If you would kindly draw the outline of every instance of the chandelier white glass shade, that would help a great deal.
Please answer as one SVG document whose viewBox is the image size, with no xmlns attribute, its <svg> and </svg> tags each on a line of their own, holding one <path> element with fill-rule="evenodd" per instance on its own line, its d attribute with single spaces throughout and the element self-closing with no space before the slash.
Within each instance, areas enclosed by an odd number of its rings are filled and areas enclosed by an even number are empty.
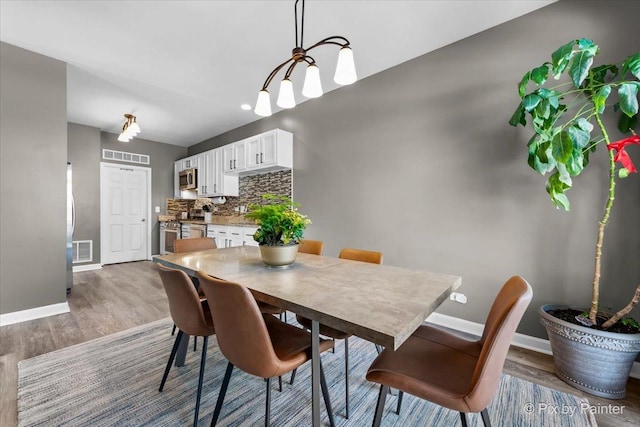
<svg viewBox="0 0 640 427">
<path fill-rule="evenodd" d="M 141 131 L 139 126 L 136 121 L 136 116 L 129 114 L 125 114 L 126 121 L 123 126 L 122 131 L 118 138 L 118 141 L 123 142 L 127 142 L 137 135 Z"/>
<path fill-rule="evenodd" d="M 340 47 L 334 79 L 335 82 L 341 85 L 353 84 L 357 79 L 353 54 L 348 40 L 341 36 L 332 36 L 324 39 L 307 48 L 303 48 L 304 22 L 304 0 L 302 0 L 302 7 L 300 31 L 300 39 L 298 39 L 298 18 L 297 5 L 300 0 L 296 0 L 294 5 L 296 46 L 292 51 L 291 57 L 276 67 L 268 76 L 262 88 L 259 92 L 254 112 L 261 116 L 268 116 L 272 115 L 270 95 L 268 89 L 271 82 L 281 69 L 288 65 L 283 79 L 280 86 L 280 90 L 276 104 L 282 108 L 292 108 L 296 105 L 293 87 L 290 77 L 296 66 L 300 63 L 305 62 L 307 67 L 302 91 L 302 95 L 308 98 L 316 98 L 322 96 L 323 92 L 320 76 L 320 71 L 314 59 L 306 53 L 319 46 L 326 45 L 336 45 Z"/>
</svg>

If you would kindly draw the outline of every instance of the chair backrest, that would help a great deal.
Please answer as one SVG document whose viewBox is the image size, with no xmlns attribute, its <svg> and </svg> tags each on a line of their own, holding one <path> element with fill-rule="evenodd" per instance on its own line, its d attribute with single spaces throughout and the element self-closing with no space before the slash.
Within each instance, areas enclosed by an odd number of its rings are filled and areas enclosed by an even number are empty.
<svg viewBox="0 0 640 427">
<path fill-rule="evenodd" d="M 310 254 L 315 255 L 322 255 L 323 253 L 324 245 L 323 241 L 315 240 L 303 239 L 305 240 L 301 240 L 298 248 L 298 252 Z"/>
<path fill-rule="evenodd" d="M 217 247 L 215 242 L 213 239 L 206 237 L 202 237 L 198 238 L 178 239 L 174 241 L 174 253 L 180 253 L 198 251 L 212 249 L 216 249 Z"/>
<path fill-rule="evenodd" d="M 212 277 L 202 272 L 198 272 L 199 283 L 207 298 L 216 330 L 217 341 L 221 351 L 228 361 L 242 370 L 250 374 L 269 379 L 277 371 L 279 360 L 274 350 L 265 322 L 254 298 L 247 288 L 236 283 L 222 280 Z"/>
<path fill-rule="evenodd" d="M 339 258 L 352 260 L 371 263 L 378 264 L 382 264 L 383 256 L 381 252 L 364 250 L 359 249 L 345 248 L 340 251 Z"/>
<path fill-rule="evenodd" d="M 166 267 L 156 263 L 159 274 L 168 298 L 171 317 L 178 328 L 189 335 L 204 336 L 208 336 L 213 334 L 213 325 L 207 321 L 198 293 L 189 276 L 183 271 Z"/>
<path fill-rule="evenodd" d="M 479 342 L 482 346 L 472 380 L 470 389 L 465 398 L 472 412 L 479 412 L 486 408 L 496 392 L 499 384 L 502 371 L 512 338 L 521 319 L 532 298 L 533 293 L 530 285 L 522 278 L 518 276 L 513 276 L 506 282 L 495 299 L 487 318 L 482 336 Z"/>
</svg>

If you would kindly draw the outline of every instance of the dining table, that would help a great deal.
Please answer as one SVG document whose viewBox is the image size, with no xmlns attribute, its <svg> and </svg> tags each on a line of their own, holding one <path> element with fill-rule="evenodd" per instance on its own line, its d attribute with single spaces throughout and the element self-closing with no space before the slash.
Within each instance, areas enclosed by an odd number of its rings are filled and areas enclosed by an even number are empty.
<svg viewBox="0 0 640 427">
<path fill-rule="evenodd" d="M 262 262 L 259 248 L 251 245 L 184 253 L 154 256 L 153 261 L 172 268 L 178 268 L 195 277 L 200 272 L 225 280 L 241 284 L 251 291 L 256 300 L 283 308 L 311 319 L 312 373 L 312 427 L 320 427 L 320 382 L 319 325 L 323 324 L 359 337 L 394 351 L 461 285 L 461 276 L 355 261 L 326 256 L 298 253 L 295 263 L 286 268 L 271 268 Z M 189 337 L 182 338 L 178 356 L 183 364 L 187 349 Z"/>
</svg>

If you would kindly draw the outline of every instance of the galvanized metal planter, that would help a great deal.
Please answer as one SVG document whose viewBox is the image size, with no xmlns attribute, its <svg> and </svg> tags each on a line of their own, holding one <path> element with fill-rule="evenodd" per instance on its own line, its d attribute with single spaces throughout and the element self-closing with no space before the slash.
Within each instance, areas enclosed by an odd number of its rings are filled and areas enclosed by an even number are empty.
<svg viewBox="0 0 640 427">
<path fill-rule="evenodd" d="M 263 261 L 267 266 L 277 268 L 285 268 L 293 264 L 297 258 L 298 248 L 299 244 L 291 244 L 293 245 L 279 246 L 260 245 L 261 256 Z"/>
<path fill-rule="evenodd" d="M 539 310 L 540 319 L 548 334 L 554 358 L 555 372 L 562 380 L 578 389 L 597 396 L 612 399 L 623 399 L 626 395 L 626 386 L 631 368 L 640 350 L 640 334 L 623 334 L 597 330 L 573 324 L 557 318 L 547 313 L 549 310 L 572 308 L 564 305 L 544 305 Z"/>
</svg>

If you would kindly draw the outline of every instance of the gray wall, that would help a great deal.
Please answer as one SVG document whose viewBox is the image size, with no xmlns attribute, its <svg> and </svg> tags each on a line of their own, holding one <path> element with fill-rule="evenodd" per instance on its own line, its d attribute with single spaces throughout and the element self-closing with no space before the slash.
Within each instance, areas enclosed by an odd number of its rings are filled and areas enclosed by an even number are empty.
<svg viewBox="0 0 640 427">
<path fill-rule="evenodd" d="M 73 179 L 73 189 L 76 212 L 76 223 L 73 237 L 73 241 L 84 240 L 93 240 L 93 261 L 86 263 L 78 263 L 73 265 L 95 264 L 100 262 L 100 162 L 101 155 L 100 144 L 100 129 L 73 123 L 68 123 L 68 160 L 72 163 Z"/>
<path fill-rule="evenodd" d="M 589 303 L 597 222 L 606 198 L 606 154 L 601 148 L 571 191 L 572 212 L 556 211 L 544 190 L 544 179 L 526 165 L 526 146 L 531 130 L 515 129 L 506 124 L 518 103 L 517 84 L 525 72 L 549 59 L 552 52 L 563 43 L 582 37 L 593 38 L 603 50 L 596 61 L 618 61 L 640 49 L 640 2 L 580 2 L 580 6 L 563 1 L 413 60 L 303 104 L 190 147 L 189 156 L 275 127 L 294 132 L 294 198 L 302 204 L 301 211 L 313 219 L 306 236 L 326 241 L 326 255 L 336 256 L 342 247 L 359 247 L 383 251 L 386 264 L 462 275 L 462 291 L 470 298 L 466 306 L 447 301 L 438 312 L 483 324 L 493 298 L 506 279 L 515 274 L 524 276 L 534 287 L 534 299 L 518 331 L 544 337 L 536 312 L 540 304 L 555 302 L 584 306 Z M 605 244 L 602 305 L 617 308 L 627 303 L 640 280 L 640 229 L 635 222 L 640 215 L 640 178 L 636 175 L 619 183 L 616 204 Z M 640 163 L 639 150 L 634 146 L 632 156 Z"/>
<path fill-rule="evenodd" d="M 0 282 L 0 314 L 66 302 L 66 173 L 67 149 L 66 98 L 66 64 L 4 43 L 0 43 Z"/>
<path fill-rule="evenodd" d="M 187 148 L 143 139 L 137 137 L 127 143 L 117 142 L 117 135 L 101 131 L 100 138 L 100 149 L 109 149 L 140 154 L 150 155 L 151 168 L 152 190 L 151 198 L 152 208 L 151 254 L 159 254 L 159 223 L 157 219 L 158 214 L 154 212 L 155 206 L 159 206 L 163 214 L 166 209 L 166 198 L 173 198 L 174 192 L 174 170 L 173 165 L 174 161 L 187 156 Z M 100 170 L 98 166 L 97 174 L 99 179 Z"/>
</svg>

